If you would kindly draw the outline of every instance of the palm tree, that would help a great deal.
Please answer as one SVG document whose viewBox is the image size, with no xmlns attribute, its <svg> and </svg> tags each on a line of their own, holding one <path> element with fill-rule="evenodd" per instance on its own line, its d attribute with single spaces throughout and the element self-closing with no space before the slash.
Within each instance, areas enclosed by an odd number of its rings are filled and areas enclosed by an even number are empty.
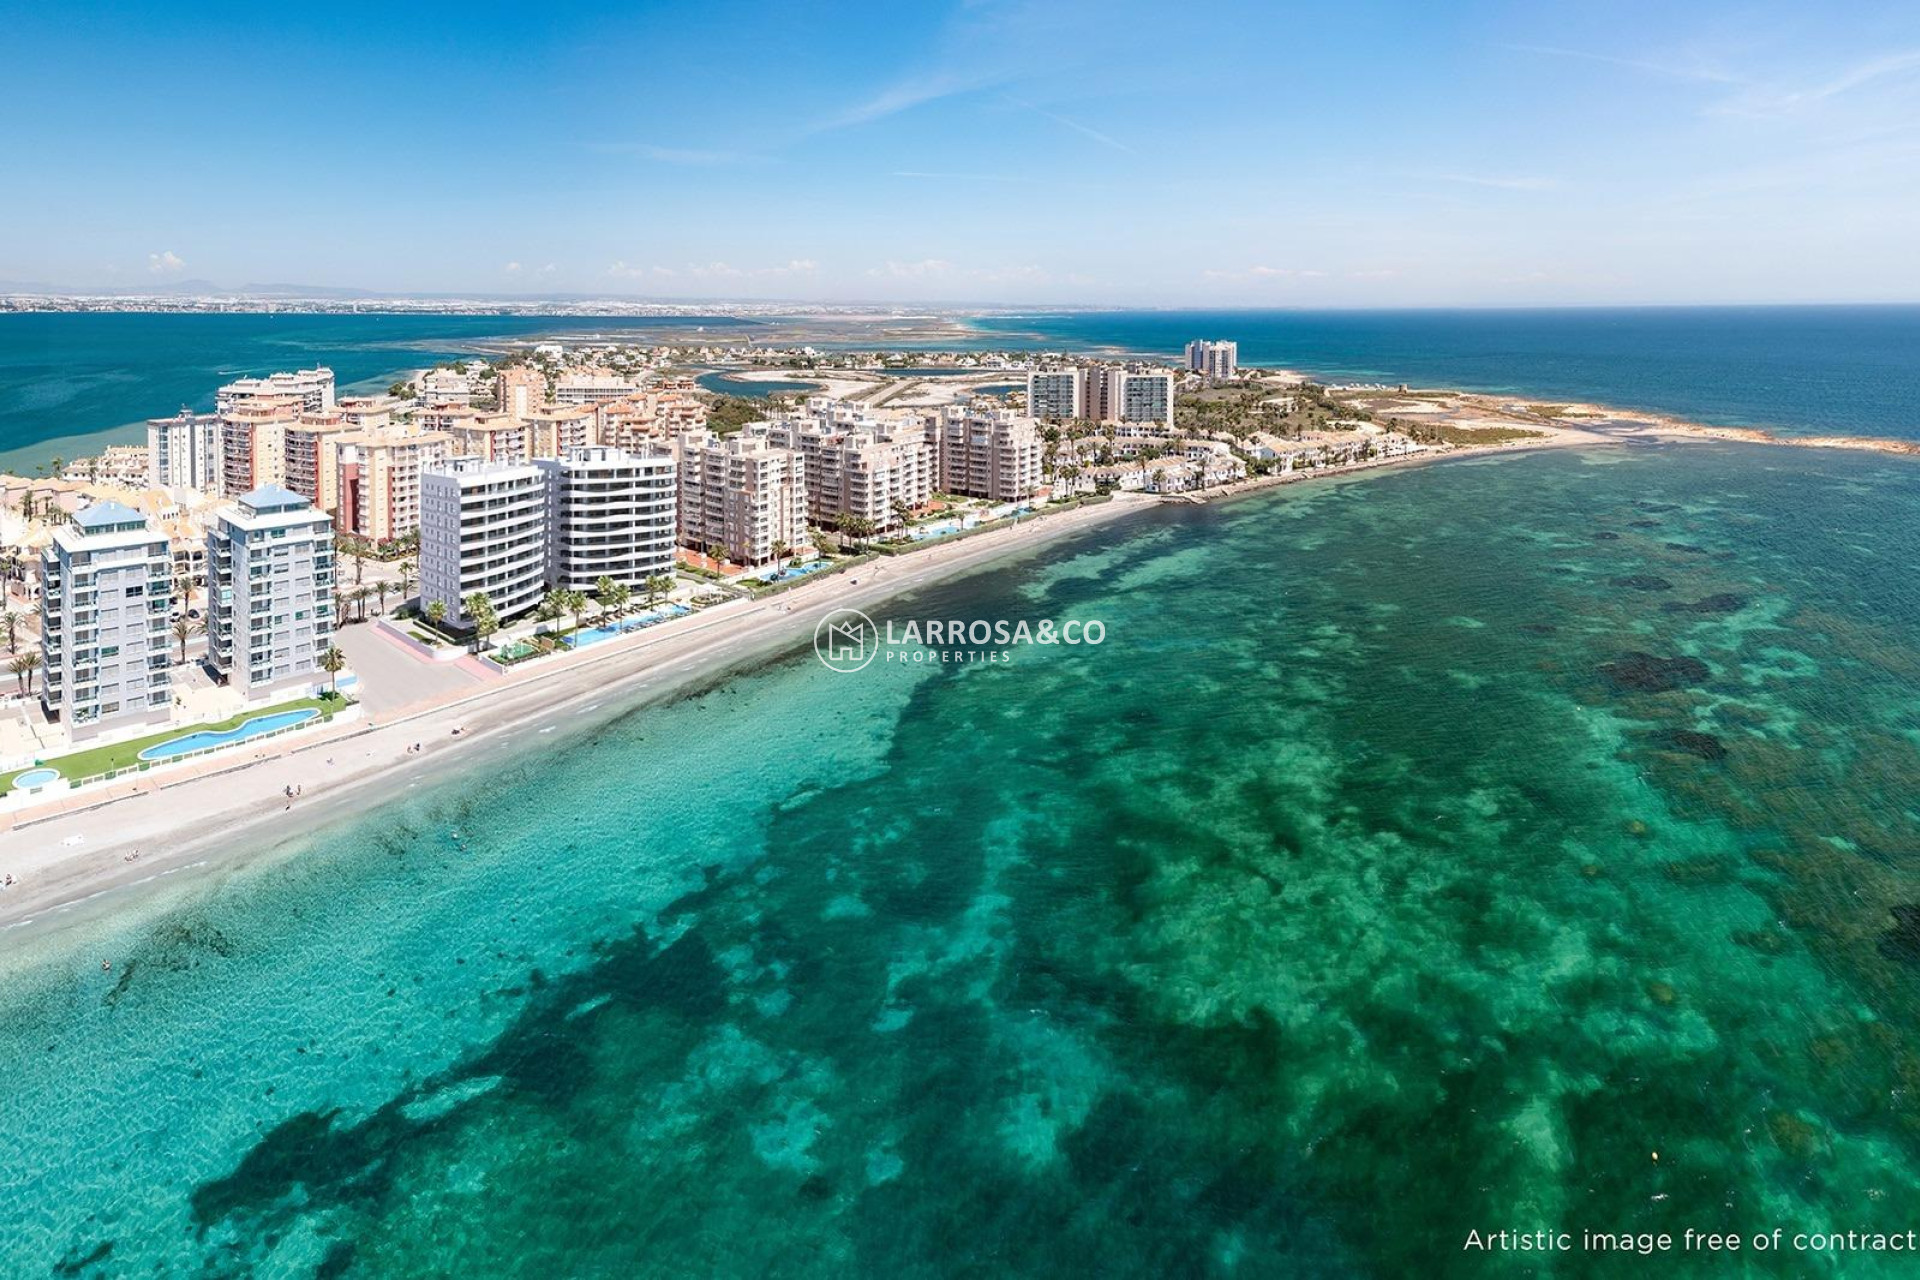
<svg viewBox="0 0 1920 1280">
<path fill-rule="evenodd" d="M 437 628 L 445 622 L 447 611 L 447 606 L 443 600 L 435 599 L 427 604 L 424 614 L 428 621 Z"/>
<path fill-rule="evenodd" d="M 548 590 L 543 596 L 535 611 L 535 618 L 540 621 L 556 621 L 566 613 L 565 591 L 556 587 Z"/>
<path fill-rule="evenodd" d="M 463 610 L 472 622 L 476 653 L 483 648 L 487 639 L 499 629 L 498 617 L 488 594 L 482 591 L 472 593 L 463 599 Z"/>
<path fill-rule="evenodd" d="M 773 557 L 775 574 L 778 574 L 786 557 L 790 555 L 793 549 L 783 540 L 775 540 L 770 548 Z"/>
<path fill-rule="evenodd" d="M 23 697 L 31 694 L 34 674 L 40 667 L 42 663 L 41 655 L 35 651 L 16 655 L 12 660 L 9 669 L 15 676 Z"/>
<path fill-rule="evenodd" d="M 403 604 L 408 599 L 412 597 L 418 582 L 416 561 L 408 557 L 399 563 L 399 589 Z"/>
<path fill-rule="evenodd" d="M 15 651 L 17 647 L 17 629 L 24 620 L 23 615 L 8 609 L 0 619 L 0 625 L 3 625 L 6 639 L 6 647 L 9 652 Z"/>
<path fill-rule="evenodd" d="M 204 630 L 204 624 L 198 624 L 184 616 L 173 621 L 171 631 L 179 646 L 179 664 L 185 665 L 186 659 L 186 643 L 196 632 Z"/>
<path fill-rule="evenodd" d="M 841 531 L 853 540 L 857 547 L 863 547 L 864 540 L 872 535 L 875 530 L 875 522 L 869 517 L 858 515 L 850 515 L 842 518 L 840 522 Z"/>
<path fill-rule="evenodd" d="M 375 584 L 374 589 L 378 599 L 380 612 L 384 613 L 386 609 L 387 599 L 393 588 L 393 583 L 386 579 L 382 579 Z"/>
<path fill-rule="evenodd" d="M 367 586 L 356 586 L 349 595 L 354 602 L 357 619 L 364 622 L 366 618 L 366 603 L 375 593 L 375 588 Z"/>
<path fill-rule="evenodd" d="M 348 664 L 344 653 L 335 646 L 329 646 L 319 658 L 319 667 L 330 675 L 330 693 L 337 695 L 337 679 L 339 672 Z"/>
<path fill-rule="evenodd" d="M 609 575 L 601 575 L 597 580 L 595 586 L 595 597 L 603 616 L 614 607 L 614 598 L 617 593 L 617 585 Z"/>
<path fill-rule="evenodd" d="M 661 598 L 673 590 L 673 578 L 666 574 L 655 574 L 647 577 L 645 585 L 650 605 L 656 605 Z"/>
<path fill-rule="evenodd" d="M 585 592 L 573 589 L 568 589 L 563 592 L 564 608 L 573 618 L 574 630 L 578 631 L 583 625 L 582 618 L 588 606 L 588 598 Z"/>
</svg>

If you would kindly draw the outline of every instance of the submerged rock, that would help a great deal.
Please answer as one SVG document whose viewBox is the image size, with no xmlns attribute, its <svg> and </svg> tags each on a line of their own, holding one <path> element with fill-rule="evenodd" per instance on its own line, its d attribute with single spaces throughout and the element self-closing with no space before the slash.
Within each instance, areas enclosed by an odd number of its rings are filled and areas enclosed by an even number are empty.
<svg viewBox="0 0 1920 1280">
<path fill-rule="evenodd" d="M 1920 904 L 1900 904 L 1889 908 L 1895 922 L 1894 927 L 1883 934 L 1879 948 L 1882 954 L 1888 958 L 1920 964 Z"/>
<path fill-rule="evenodd" d="M 1557 634 L 1558 628 L 1552 624 L 1540 623 L 1521 624 L 1520 629 L 1523 633 L 1542 636 Z"/>
<path fill-rule="evenodd" d="M 1662 522 L 1656 520 L 1646 519 L 1642 519 L 1629 522 L 1629 527 L 1644 529 L 1655 528 L 1661 527 Z"/>
<path fill-rule="evenodd" d="M 1717 762 L 1725 759 L 1729 750 L 1720 739 L 1712 734 L 1687 729 L 1672 729 L 1663 731 L 1655 735 L 1655 742 L 1663 748 L 1694 756 L 1707 761 Z"/>
<path fill-rule="evenodd" d="M 1725 884 L 1733 878 L 1734 868 L 1730 860 L 1718 856 L 1698 859 L 1668 861 L 1662 865 L 1662 872 L 1670 882 L 1683 886 L 1709 886 Z"/>
<path fill-rule="evenodd" d="M 1668 602 L 1662 606 L 1664 612 L 1675 613 L 1723 614 L 1738 612 L 1746 607 L 1748 601 L 1743 597 L 1729 593 L 1717 593 L 1692 602 Z"/>
<path fill-rule="evenodd" d="M 1674 987 L 1664 981 L 1656 980 L 1649 980 L 1645 985 L 1648 995 L 1658 1005 L 1670 1007 L 1677 1002 L 1677 993 Z"/>
<path fill-rule="evenodd" d="M 1711 554 L 1708 549 L 1694 544 L 1674 541 L 1669 541 L 1662 544 L 1667 549 L 1677 552 L 1693 554 Z"/>
<path fill-rule="evenodd" d="M 1602 664 L 1599 668 L 1600 675 L 1619 692 L 1667 692 L 1702 683 L 1710 677 L 1711 671 L 1704 661 L 1690 656 L 1662 657 L 1640 651 L 1630 651 L 1616 661 Z"/>
<path fill-rule="evenodd" d="M 1791 949 L 1791 939 L 1779 930 L 1767 928 L 1752 930 L 1736 930 L 1731 935 L 1731 940 L 1736 944 L 1766 956 L 1781 956 Z"/>
<path fill-rule="evenodd" d="M 1670 581 L 1655 575 L 1641 574 L 1618 576 L 1610 580 L 1613 586 L 1645 591 L 1664 591 L 1672 589 L 1673 585 Z"/>
<path fill-rule="evenodd" d="M 1592 536 L 1597 541 L 1615 541 L 1621 537 L 1618 533 L 1610 531 L 1597 531 Z"/>
</svg>

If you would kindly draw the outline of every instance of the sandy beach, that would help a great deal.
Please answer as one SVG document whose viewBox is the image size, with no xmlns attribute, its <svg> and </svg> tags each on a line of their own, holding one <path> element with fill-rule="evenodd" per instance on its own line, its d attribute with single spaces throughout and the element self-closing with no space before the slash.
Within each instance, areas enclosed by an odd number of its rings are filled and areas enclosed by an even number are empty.
<svg viewBox="0 0 1920 1280">
<path fill-rule="evenodd" d="M 334 822 L 363 814 L 404 790 L 462 767 L 515 731 L 578 724 L 599 712 L 609 716 L 807 640 L 821 616 L 838 607 L 870 608 L 904 592 L 973 571 L 1079 531 L 1118 520 L 1155 505 L 1154 499 L 1123 495 L 1111 501 L 1038 517 L 953 543 L 880 560 L 759 601 L 730 601 L 673 626 L 497 676 L 482 690 L 291 738 L 275 753 L 215 755 L 195 766 L 146 776 L 13 814 L 0 866 L 15 882 L 0 892 L 0 933 L 27 927 L 50 928 L 108 906 L 124 891 L 168 878 L 222 873 Z"/>
</svg>

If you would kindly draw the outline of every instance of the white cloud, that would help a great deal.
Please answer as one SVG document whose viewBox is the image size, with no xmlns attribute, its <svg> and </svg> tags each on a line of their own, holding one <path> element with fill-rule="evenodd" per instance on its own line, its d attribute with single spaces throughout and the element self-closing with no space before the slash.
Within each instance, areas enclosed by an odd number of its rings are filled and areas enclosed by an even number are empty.
<svg viewBox="0 0 1920 1280">
<path fill-rule="evenodd" d="M 1558 181 L 1549 177 L 1525 176 L 1482 175 L 1464 173 L 1442 173 L 1433 176 L 1439 181 L 1511 191 L 1536 191 L 1553 189 L 1559 185 Z"/>
<path fill-rule="evenodd" d="M 636 265 L 629 265 L 622 259 L 610 265 L 606 273 L 610 277 L 624 279 L 639 279 L 645 274 L 644 269 Z"/>
<path fill-rule="evenodd" d="M 185 265 L 183 259 L 173 252 L 169 250 L 158 253 L 149 254 L 149 272 L 156 274 L 170 274 L 179 272 Z"/>
<path fill-rule="evenodd" d="M 866 274 L 871 277 L 878 277 L 902 279 L 918 279 L 950 276 L 955 269 L 952 263 L 939 259 L 929 258 L 911 262 L 888 261 L 879 267 L 869 269 Z"/>
<path fill-rule="evenodd" d="M 523 268 L 521 263 L 517 261 L 510 261 L 505 264 L 503 269 L 506 274 L 512 275 L 516 275 L 522 272 Z"/>
<path fill-rule="evenodd" d="M 1207 269 L 1202 273 L 1205 278 L 1217 280 L 1242 281 L 1285 279 L 1314 279 L 1326 277 L 1324 270 L 1308 269 L 1282 268 L 1265 265 L 1254 265 L 1236 269 Z"/>
</svg>

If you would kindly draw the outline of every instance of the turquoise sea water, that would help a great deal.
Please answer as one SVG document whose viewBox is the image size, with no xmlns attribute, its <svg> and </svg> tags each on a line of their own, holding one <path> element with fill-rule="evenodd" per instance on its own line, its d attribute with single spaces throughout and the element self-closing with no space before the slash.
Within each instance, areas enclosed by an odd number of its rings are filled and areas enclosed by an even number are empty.
<svg viewBox="0 0 1920 1280">
<path fill-rule="evenodd" d="M 492 340 L 566 335 L 634 340 L 661 326 L 748 329 L 754 322 L 727 318 L 576 318 L 392 315 L 140 314 L 0 313 L 0 472 L 27 472 L 57 456 L 72 459 L 114 443 L 143 443 L 145 419 L 170 415 L 184 406 L 211 411 L 217 386 L 238 377 L 322 364 L 333 368 L 342 388 L 383 388 L 395 374 L 473 352 Z"/>
<path fill-rule="evenodd" d="M 982 319 L 975 324 L 984 341 L 1002 340 L 1075 351 L 1097 348 L 1178 359 L 1190 338 L 1236 338 L 1243 363 L 1297 368 L 1327 380 L 1397 382 L 1584 400 L 1671 413 L 1718 425 L 1765 426 L 1798 433 L 1920 437 L 1920 306 L 1836 306 L 1377 311 L 1192 311 L 1055 313 Z"/>
<path fill-rule="evenodd" d="M 1440 384 L 1664 411 L 1726 425 L 1763 425 L 1787 431 L 1920 437 L 1920 307 L 1758 307 L 1492 311 L 1340 312 L 1229 311 L 1069 312 L 978 319 L 972 341 L 940 347 L 1109 350 L 1173 358 L 1193 336 L 1237 337 L 1244 362 L 1298 367 L 1325 378 Z M 750 331 L 762 322 L 720 317 L 604 318 L 372 315 L 0 314 L 0 471 L 28 471 L 56 456 L 70 458 L 144 438 L 144 420 L 182 407 L 211 408 L 215 387 L 234 377 L 326 361 L 347 385 L 382 388 L 396 373 L 520 337 L 641 339 L 660 328 Z M 803 384 L 751 384 L 709 374 L 705 385 L 737 395 L 806 389 Z"/>
<path fill-rule="evenodd" d="M 1920 586 L 1920 473 L 1902 459 L 1706 445 L 1497 456 L 1147 513 L 882 609 L 879 617 L 1102 619 L 1104 645 L 1020 650 L 1008 661 L 827 671 L 801 652 L 664 706 L 612 707 L 541 742 L 485 745 L 485 768 L 299 842 L 297 854 L 118 905 L 110 918 L 0 942 L 0 1202 L 13 1206 L 0 1274 L 357 1276 L 1542 1275 L 1908 1274 L 1899 1259 L 1499 1258 L 1462 1255 L 1467 1230 L 1907 1229 L 1920 1193 Z"/>
</svg>

